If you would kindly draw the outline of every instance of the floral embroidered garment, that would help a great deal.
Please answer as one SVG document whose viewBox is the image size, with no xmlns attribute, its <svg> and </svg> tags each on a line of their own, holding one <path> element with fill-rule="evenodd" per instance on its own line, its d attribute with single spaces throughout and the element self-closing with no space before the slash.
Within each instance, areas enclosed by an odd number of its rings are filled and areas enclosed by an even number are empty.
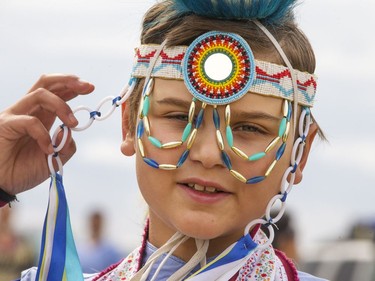
<svg viewBox="0 0 375 281">
<path fill-rule="evenodd" d="M 283 281 L 291 280 L 312 281 L 317 281 L 321 279 L 297 272 L 293 266 L 292 280 L 288 275 L 282 259 L 276 253 L 271 245 L 264 250 L 255 250 L 242 266 L 238 272 L 229 280 L 237 280 L 262 281 L 266 280 Z M 85 275 L 85 281 L 122 281 L 131 280 L 133 276 L 137 273 L 140 264 L 144 254 L 144 247 L 139 247 L 131 253 L 119 263 L 98 274 Z M 23 272 L 20 281 L 34 281 L 35 279 L 36 267 Z M 262 243 L 266 238 L 264 234 L 260 231 L 258 231 L 254 238 L 255 242 Z M 164 279 L 156 279 L 159 280 L 166 280 Z"/>
</svg>

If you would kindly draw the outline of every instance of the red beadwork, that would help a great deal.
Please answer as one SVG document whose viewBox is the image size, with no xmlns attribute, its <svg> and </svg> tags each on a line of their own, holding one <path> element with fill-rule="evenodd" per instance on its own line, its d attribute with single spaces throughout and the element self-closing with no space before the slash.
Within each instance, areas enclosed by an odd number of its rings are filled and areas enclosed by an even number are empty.
<svg viewBox="0 0 375 281">
<path fill-rule="evenodd" d="M 198 43 L 193 49 L 188 59 L 188 77 L 192 86 L 199 91 L 199 93 L 211 99 L 220 99 L 227 98 L 235 94 L 243 88 L 247 81 L 250 74 L 250 68 L 247 66 L 250 62 L 246 50 L 241 45 L 241 44 L 229 36 L 220 34 L 208 37 Z M 232 60 L 234 69 L 229 77 L 223 81 L 214 81 L 205 75 L 204 71 L 201 64 L 205 57 L 212 53 L 221 52 L 227 54 Z"/>
</svg>

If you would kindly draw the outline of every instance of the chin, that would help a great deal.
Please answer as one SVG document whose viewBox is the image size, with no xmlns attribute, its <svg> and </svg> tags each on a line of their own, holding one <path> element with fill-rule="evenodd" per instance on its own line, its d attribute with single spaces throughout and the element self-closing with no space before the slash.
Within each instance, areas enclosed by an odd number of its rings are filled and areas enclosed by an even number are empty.
<svg viewBox="0 0 375 281">
<path fill-rule="evenodd" d="M 221 226 L 216 223 L 209 220 L 205 220 L 204 218 L 201 218 L 194 221 L 190 220 L 185 220 L 181 223 L 175 226 L 177 230 L 178 231 L 188 236 L 193 238 L 207 240 L 211 240 L 219 237 L 224 235 L 225 231 Z"/>
<path fill-rule="evenodd" d="M 197 231 L 196 229 L 192 229 L 190 230 L 184 231 L 180 230 L 180 232 L 189 237 L 196 239 L 207 240 L 211 240 L 219 237 L 221 235 L 212 231 L 203 230 L 201 231 Z"/>
</svg>

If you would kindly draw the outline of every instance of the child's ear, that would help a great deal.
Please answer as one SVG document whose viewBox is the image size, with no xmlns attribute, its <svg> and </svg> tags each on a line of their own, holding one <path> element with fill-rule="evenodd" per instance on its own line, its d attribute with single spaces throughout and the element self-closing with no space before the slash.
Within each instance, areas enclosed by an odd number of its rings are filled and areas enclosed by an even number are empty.
<svg viewBox="0 0 375 281">
<path fill-rule="evenodd" d="M 129 106 L 127 102 L 126 102 L 122 104 L 122 139 L 121 150 L 123 154 L 127 156 L 131 156 L 135 154 L 135 144 L 134 140 L 135 138 L 134 134 L 130 133 L 129 129 L 130 113 Z"/>
<path fill-rule="evenodd" d="M 318 131 L 318 127 L 316 123 L 312 123 L 310 127 L 309 133 L 307 137 L 306 136 L 304 151 L 300 162 L 295 173 L 296 173 L 296 175 L 294 183 L 297 184 L 301 182 L 303 177 L 303 171 L 307 162 L 311 147 L 314 140 Z"/>
</svg>

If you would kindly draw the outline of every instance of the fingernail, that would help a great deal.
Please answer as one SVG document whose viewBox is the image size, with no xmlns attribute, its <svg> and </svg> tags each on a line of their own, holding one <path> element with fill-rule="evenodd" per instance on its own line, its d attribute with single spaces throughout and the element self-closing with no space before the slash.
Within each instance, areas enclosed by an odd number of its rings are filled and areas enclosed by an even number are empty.
<svg viewBox="0 0 375 281">
<path fill-rule="evenodd" d="M 69 117 L 70 121 L 75 124 L 79 122 L 78 121 L 76 118 L 73 113 L 70 113 L 68 117 Z"/>
</svg>

